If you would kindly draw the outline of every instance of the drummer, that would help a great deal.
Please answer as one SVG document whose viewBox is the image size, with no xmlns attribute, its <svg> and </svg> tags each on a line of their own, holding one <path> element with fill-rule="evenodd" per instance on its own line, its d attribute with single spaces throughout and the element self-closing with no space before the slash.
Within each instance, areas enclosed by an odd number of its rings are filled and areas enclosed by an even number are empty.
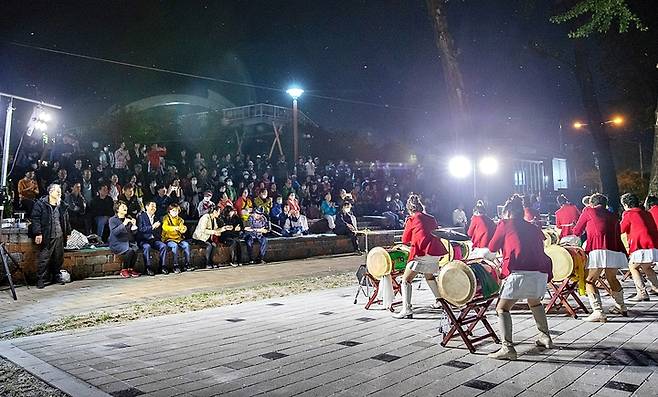
<svg viewBox="0 0 658 397">
<path fill-rule="evenodd" d="M 586 230 L 587 237 L 585 249 L 588 254 L 588 273 L 586 281 L 586 289 L 592 312 L 585 320 L 592 322 L 606 322 L 607 318 L 603 311 L 601 297 L 595 284 L 603 272 L 612 290 L 611 295 L 615 302 L 615 306 L 610 310 L 610 314 L 620 314 L 627 317 L 627 312 L 623 298 L 623 289 L 616 277 L 617 269 L 624 268 L 628 265 L 625 249 L 621 240 L 619 224 L 615 215 L 607 210 L 607 197 L 596 192 L 590 198 L 589 206 L 584 209 L 574 229 L 574 234 L 579 236 Z"/>
<path fill-rule="evenodd" d="M 658 197 L 649 195 L 651 196 L 646 197 L 644 205 L 645 209 L 651 214 L 654 221 L 657 226 L 658 226 Z"/>
<path fill-rule="evenodd" d="M 473 258 L 484 258 L 490 260 L 495 260 L 495 254 L 493 254 L 489 251 L 488 246 L 490 240 L 495 232 L 496 226 L 492 219 L 487 216 L 485 204 L 482 200 L 478 200 L 473 210 L 473 214 L 470 225 L 467 232 L 472 241 L 473 249 L 468 257 Z"/>
<path fill-rule="evenodd" d="M 512 335 L 512 321 L 510 310 L 518 300 L 526 299 L 534 318 L 536 326 L 540 333 L 535 345 L 547 348 L 552 348 L 553 344 L 549 331 L 545 311 L 541 301 L 546 290 L 548 280 L 552 279 L 552 263 L 550 259 L 544 252 L 544 236 L 540 229 L 524 220 L 524 209 L 522 198 L 514 194 L 506 203 L 503 209 L 503 218 L 498 224 L 496 230 L 488 248 L 492 253 L 502 249 L 503 259 L 501 276 L 504 280 L 496 310 L 498 314 L 500 331 L 502 335 L 502 347 L 496 352 L 489 354 L 489 358 L 512 360 L 517 359 L 517 353 L 513 346 Z"/>
<path fill-rule="evenodd" d="M 658 230 L 654 221 L 650 213 L 641 208 L 638 197 L 635 194 L 627 193 L 621 196 L 621 202 L 625 211 L 623 214 L 621 224 L 621 232 L 627 234 L 629 247 L 629 268 L 633 277 L 637 292 L 634 296 L 628 299 L 633 302 L 649 301 L 649 296 L 645 288 L 645 284 L 639 270 L 641 269 L 652 284 L 652 293 L 658 295 L 658 279 L 655 272 L 652 267 L 654 262 L 658 261 Z"/>
<path fill-rule="evenodd" d="M 557 202 L 560 207 L 555 213 L 556 225 L 560 230 L 560 243 L 562 244 L 575 245 L 580 246 L 581 242 L 579 237 L 573 234 L 573 228 L 578 220 L 580 212 L 576 206 L 570 202 L 565 195 L 562 194 L 557 197 Z"/>
<path fill-rule="evenodd" d="M 411 307 L 412 281 L 419 272 L 424 274 L 428 285 L 437 300 L 439 299 L 438 285 L 434 276 L 439 272 L 438 264 L 441 257 L 447 254 L 447 250 L 438 237 L 431 234 L 439 225 L 434 217 L 426 213 L 423 205 L 418 195 L 412 194 L 405 205 L 410 216 L 406 220 L 401 242 L 411 247 L 406 268 L 402 278 L 401 290 L 403 302 L 401 311 L 392 317 L 400 319 L 413 318 L 413 312 Z"/>
</svg>

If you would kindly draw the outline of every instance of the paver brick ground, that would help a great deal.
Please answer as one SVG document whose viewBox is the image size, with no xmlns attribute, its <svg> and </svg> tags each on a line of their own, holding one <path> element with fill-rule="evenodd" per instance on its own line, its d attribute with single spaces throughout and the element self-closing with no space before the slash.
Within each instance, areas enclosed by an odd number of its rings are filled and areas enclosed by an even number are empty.
<svg viewBox="0 0 658 397">
<path fill-rule="evenodd" d="M 477 354 L 470 354 L 461 341 L 455 340 L 446 348 L 439 346 L 442 312 L 428 309 L 433 300 L 423 281 L 421 290 L 414 289 L 414 306 L 418 312 L 413 320 L 395 320 L 386 309 L 363 310 L 364 298 L 356 305 L 352 303 L 356 287 L 334 289 L 199 311 L 139 320 L 123 324 L 33 336 L 5 341 L 1 347 L 13 346 L 107 393 L 119 395 L 166 396 L 366 396 L 542 396 L 654 396 L 658 388 L 658 340 L 657 303 L 645 302 L 632 305 L 629 318 L 611 316 L 608 324 L 588 323 L 561 315 L 549 315 L 549 323 L 557 348 L 546 351 L 533 345 L 537 330 L 528 310 L 513 311 L 514 337 L 520 360 L 512 362 L 490 360 L 485 355 L 498 347 L 489 341 L 479 344 Z M 497 330 L 496 315 L 490 311 L 489 318 Z M 629 292 L 632 285 L 627 281 L 625 286 Z"/>
</svg>

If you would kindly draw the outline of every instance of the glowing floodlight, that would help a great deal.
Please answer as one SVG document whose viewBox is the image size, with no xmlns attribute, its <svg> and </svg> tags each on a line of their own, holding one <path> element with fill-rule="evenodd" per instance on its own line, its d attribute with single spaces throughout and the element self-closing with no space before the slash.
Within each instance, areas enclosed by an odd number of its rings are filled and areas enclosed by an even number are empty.
<svg viewBox="0 0 658 397">
<path fill-rule="evenodd" d="M 484 174 L 493 174 L 497 172 L 498 170 L 499 164 L 497 159 L 491 156 L 488 156 L 481 159 L 479 165 L 480 171 Z"/>
<path fill-rule="evenodd" d="M 464 178 L 468 176 L 471 172 L 471 161 L 467 158 L 463 156 L 455 156 L 450 160 L 448 165 L 450 173 L 454 176 L 458 178 Z"/>
</svg>

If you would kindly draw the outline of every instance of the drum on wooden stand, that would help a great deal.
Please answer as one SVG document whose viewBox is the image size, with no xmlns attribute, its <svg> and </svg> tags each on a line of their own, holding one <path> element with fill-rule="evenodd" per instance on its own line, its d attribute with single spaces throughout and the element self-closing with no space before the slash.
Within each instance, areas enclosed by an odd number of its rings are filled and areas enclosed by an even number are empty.
<svg viewBox="0 0 658 397">
<path fill-rule="evenodd" d="M 588 259 L 586 252 L 580 247 L 567 245 L 563 246 L 556 245 L 552 245 L 545 248 L 545 253 L 551 258 L 553 275 L 553 281 L 561 281 L 566 279 L 579 277 L 579 273 L 584 272 Z"/>
<path fill-rule="evenodd" d="M 501 269 L 494 262 L 484 259 L 478 259 L 467 263 L 474 273 L 476 278 L 476 282 L 475 297 L 480 297 L 487 298 L 499 292 L 501 285 L 501 279 L 500 275 Z"/>
<path fill-rule="evenodd" d="M 440 239 L 445 248 L 448 253 L 442 257 L 439 261 L 439 266 L 443 266 L 447 264 L 455 259 L 455 250 L 452 244 L 449 240 L 444 239 Z"/>
</svg>

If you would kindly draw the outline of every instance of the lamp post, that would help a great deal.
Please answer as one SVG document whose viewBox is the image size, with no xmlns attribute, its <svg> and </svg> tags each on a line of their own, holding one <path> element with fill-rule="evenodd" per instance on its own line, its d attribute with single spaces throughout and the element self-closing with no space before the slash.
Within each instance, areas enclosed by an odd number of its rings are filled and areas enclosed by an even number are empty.
<svg viewBox="0 0 658 397">
<path fill-rule="evenodd" d="M 498 170 L 499 164 L 497 159 L 492 156 L 486 156 L 481 158 L 476 165 L 475 160 L 461 155 L 459 155 L 452 158 L 449 162 L 449 170 L 452 175 L 457 178 L 467 178 L 472 172 L 473 182 L 473 197 L 477 199 L 477 177 L 478 171 L 485 175 L 490 175 L 495 174 Z"/>
<path fill-rule="evenodd" d="M 616 116 L 609 120 L 605 121 L 600 124 L 605 125 L 612 125 L 618 127 L 624 124 L 624 118 L 620 116 Z M 640 171 L 640 175 L 642 179 L 644 172 L 643 159 L 643 152 L 642 143 L 641 139 L 638 139 L 639 161 Z M 586 128 L 589 124 L 576 121 L 572 125 L 574 129 L 582 129 L 589 132 L 590 131 Z"/>
<path fill-rule="evenodd" d="M 293 135 L 293 162 L 296 166 L 299 152 L 298 121 L 298 99 L 304 92 L 304 90 L 298 87 L 291 87 L 286 92 L 293 98 Z"/>
</svg>

